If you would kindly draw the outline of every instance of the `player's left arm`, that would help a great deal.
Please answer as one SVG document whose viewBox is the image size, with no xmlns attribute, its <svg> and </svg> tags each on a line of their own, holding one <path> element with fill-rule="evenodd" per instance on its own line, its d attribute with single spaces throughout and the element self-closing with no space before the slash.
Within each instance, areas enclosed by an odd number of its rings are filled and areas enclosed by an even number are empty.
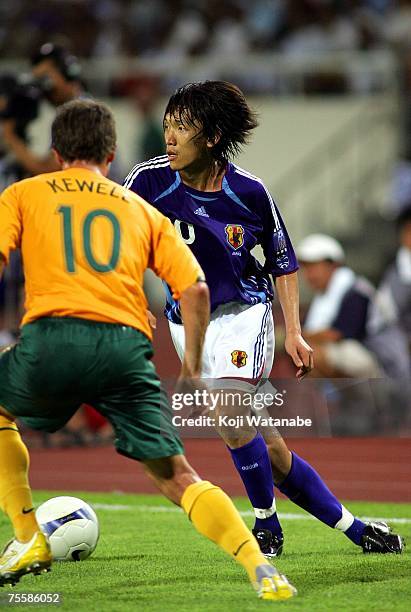
<svg viewBox="0 0 411 612">
<path fill-rule="evenodd" d="M 313 350 L 302 337 L 299 313 L 299 292 L 297 272 L 298 268 L 298 262 L 284 223 L 281 217 L 280 213 L 267 189 L 261 185 L 258 199 L 263 226 L 262 245 L 266 260 L 264 268 L 273 276 L 278 297 L 282 308 L 286 329 L 285 349 L 298 369 L 296 375 L 298 379 L 302 379 L 313 367 Z"/>
<path fill-rule="evenodd" d="M 286 331 L 285 346 L 286 351 L 291 357 L 295 365 L 298 369 L 296 375 L 297 379 L 301 379 L 314 368 L 313 350 L 302 336 L 299 312 L 299 290 L 297 272 L 292 273 L 276 277 L 275 284 L 278 297 L 282 310 L 285 322 Z"/>
</svg>

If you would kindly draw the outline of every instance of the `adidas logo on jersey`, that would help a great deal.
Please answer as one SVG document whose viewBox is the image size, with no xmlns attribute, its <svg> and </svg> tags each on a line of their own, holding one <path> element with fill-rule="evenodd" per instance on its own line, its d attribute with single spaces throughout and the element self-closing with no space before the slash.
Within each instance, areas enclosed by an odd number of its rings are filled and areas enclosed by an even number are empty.
<svg viewBox="0 0 411 612">
<path fill-rule="evenodd" d="M 206 211 L 204 207 L 205 206 L 202 206 L 200 207 L 194 211 L 194 214 L 201 215 L 199 216 L 209 217 L 209 216 Z"/>
</svg>

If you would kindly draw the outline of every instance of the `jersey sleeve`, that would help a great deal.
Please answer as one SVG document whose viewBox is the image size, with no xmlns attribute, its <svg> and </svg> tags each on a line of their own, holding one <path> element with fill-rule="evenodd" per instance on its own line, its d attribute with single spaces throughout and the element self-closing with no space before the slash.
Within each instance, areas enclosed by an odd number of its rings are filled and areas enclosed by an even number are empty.
<svg viewBox="0 0 411 612">
<path fill-rule="evenodd" d="M 152 247 L 149 262 L 149 267 L 163 280 L 170 286 L 174 299 L 180 299 L 181 293 L 190 286 L 199 280 L 205 280 L 205 276 L 203 271 L 192 252 L 177 234 L 170 220 L 153 208 L 152 217 L 153 215 Z"/>
<path fill-rule="evenodd" d="M 123 182 L 123 186 L 129 189 L 141 197 L 148 202 L 152 202 L 152 190 L 150 187 L 149 173 L 144 171 L 140 164 L 139 164 L 133 168 L 126 177 Z"/>
<path fill-rule="evenodd" d="M 298 270 L 298 262 L 290 239 L 284 223 L 277 207 L 265 186 L 262 184 L 259 193 L 259 205 L 263 228 L 261 244 L 266 259 L 264 269 L 275 277 L 289 274 Z"/>
<path fill-rule="evenodd" d="M 16 191 L 16 183 L 7 188 L 0 196 L 0 252 L 8 264 L 10 252 L 19 247 L 20 243 L 22 229 L 21 212 L 19 208 L 18 197 Z"/>
</svg>

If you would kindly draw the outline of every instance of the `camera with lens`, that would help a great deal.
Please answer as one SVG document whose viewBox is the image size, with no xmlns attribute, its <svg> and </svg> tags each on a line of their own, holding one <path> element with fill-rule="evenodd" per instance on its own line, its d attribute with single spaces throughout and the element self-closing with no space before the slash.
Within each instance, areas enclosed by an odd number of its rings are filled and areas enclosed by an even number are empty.
<svg viewBox="0 0 411 612">
<path fill-rule="evenodd" d="M 39 105 L 42 98 L 45 97 L 50 88 L 50 84 L 47 78 L 40 79 L 36 79 L 27 74 L 16 76 L 10 74 L 0 75 L 0 120 L 11 119 L 15 120 L 15 131 L 18 136 L 26 141 L 26 129 L 29 123 L 36 119 L 39 113 Z"/>
<path fill-rule="evenodd" d="M 0 120 L 11 119 L 15 120 L 15 133 L 27 143 L 26 132 L 27 125 L 38 117 L 41 98 L 47 98 L 52 104 L 57 105 L 52 95 L 56 88 L 53 77 L 45 74 L 39 78 L 27 73 L 16 76 L 9 74 L 0 75 Z M 33 68 L 45 62 L 51 63 L 54 69 L 58 71 L 66 82 L 81 82 L 81 67 L 76 57 L 72 55 L 62 46 L 49 42 L 42 45 L 31 58 L 31 64 Z"/>
</svg>

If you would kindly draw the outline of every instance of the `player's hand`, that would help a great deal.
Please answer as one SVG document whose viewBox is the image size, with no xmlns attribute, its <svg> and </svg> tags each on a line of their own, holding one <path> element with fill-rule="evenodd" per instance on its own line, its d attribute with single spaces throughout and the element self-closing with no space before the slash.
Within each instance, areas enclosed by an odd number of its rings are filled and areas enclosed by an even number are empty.
<svg viewBox="0 0 411 612">
<path fill-rule="evenodd" d="M 286 351 L 292 359 L 294 364 L 298 369 L 296 375 L 297 380 L 301 380 L 314 368 L 313 350 L 305 340 L 300 333 L 292 333 L 286 335 L 285 346 Z"/>
<path fill-rule="evenodd" d="M 202 378 L 201 367 L 191 367 L 185 358 L 182 364 L 179 376 L 177 380 L 177 387 L 182 390 L 185 389 L 189 392 L 196 389 L 200 390 L 207 389 L 206 380 Z"/>
<path fill-rule="evenodd" d="M 177 381 L 175 391 L 177 393 L 182 394 L 187 397 L 197 398 L 193 403 L 190 403 L 190 407 L 188 409 L 188 413 L 184 415 L 193 417 L 208 414 L 209 410 L 207 400 L 208 389 L 204 379 L 202 379 L 199 371 L 198 373 L 190 372 L 183 367 Z M 201 400 L 197 401 L 199 397 Z"/>
<path fill-rule="evenodd" d="M 152 329 L 156 329 L 157 325 L 157 321 L 155 316 L 153 314 L 148 308 L 147 310 L 147 315 L 149 324 Z"/>
<path fill-rule="evenodd" d="M 184 361 L 181 368 L 179 376 L 177 380 L 177 387 L 182 390 L 185 389 L 188 393 L 190 389 L 194 389 L 201 386 L 201 371 L 190 368 L 186 362 Z"/>
</svg>

